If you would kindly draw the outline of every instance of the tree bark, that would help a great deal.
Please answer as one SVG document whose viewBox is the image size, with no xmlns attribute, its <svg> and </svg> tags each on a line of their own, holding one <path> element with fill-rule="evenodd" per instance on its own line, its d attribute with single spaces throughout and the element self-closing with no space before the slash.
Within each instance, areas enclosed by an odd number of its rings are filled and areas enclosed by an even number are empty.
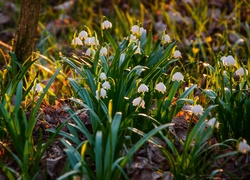
<svg viewBox="0 0 250 180">
<path fill-rule="evenodd" d="M 14 39 L 13 48 L 13 53 L 14 51 L 17 59 L 17 60 L 20 64 L 24 64 L 24 62 L 30 58 L 32 59 L 32 55 L 34 43 L 34 39 L 36 35 L 37 27 L 38 22 L 39 18 L 40 9 L 42 0 L 22 0 L 21 5 L 21 9 L 17 27 Z"/>
</svg>

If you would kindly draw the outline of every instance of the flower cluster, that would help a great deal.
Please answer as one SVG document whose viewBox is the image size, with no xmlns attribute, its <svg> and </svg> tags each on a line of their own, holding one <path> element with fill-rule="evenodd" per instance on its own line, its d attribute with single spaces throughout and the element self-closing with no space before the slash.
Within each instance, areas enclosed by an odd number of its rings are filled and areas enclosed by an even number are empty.
<svg viewBox="0 0 250 180">
<path fill-rule="evenodd" d="M 86 49 L 86 54 L 89 56 L 94 56 L 96 52 L 97 49 L 99 48 L 100 44 L 98 39 L 97 36 L 89 36 L 88 32 L 84 30 L 78 34 L 78 37 L 76 37 L 72 40 L 71 44 L 75 46 L 78 45 L 82 46 L 83 45 L 89 46 L 88 47 L 87 51 Z M 110 21 L 106 20 L 102 22 L 102 29 L 107 29 L 112 28 L 112 23 Z M 108 52 L 108 49 L 106 47 L 102 46 L 100 50 L 100 55 L 105 56 L 107 56 Z"/>
<path fill-rule="evenodd" d="M 99 77 L 101 81 L 105 81 L 102 83 L 102 86 L 99 93 L 98 89 L 96 92 L 96 98 L 99 99 L 100 97 L 103 98 L 107 98 L 107 90 L 110 90 L 111 89 L 111 85 L 110 84 L 107 80 L 107 77 L 105 73 L 103 71 L 100 75 L 100 77 Z"/>
</svg>

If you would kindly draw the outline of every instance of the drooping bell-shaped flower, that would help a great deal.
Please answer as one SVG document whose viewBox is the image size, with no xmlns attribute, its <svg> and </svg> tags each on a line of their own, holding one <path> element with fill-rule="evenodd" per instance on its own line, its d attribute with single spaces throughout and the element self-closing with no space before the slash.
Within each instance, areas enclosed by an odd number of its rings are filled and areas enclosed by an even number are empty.
<svg viewBox="0 0 250 180">
<path fill-rule="evenodd" d="M 163 94 L 166 92 L 166 86 L 161 82 L 157 84 L 156 83 L 155 89 Z"/>
<path fill-rule="evenodd" d="M 106 47 L 102 47 L 100 51 L 100 55 L 106 56 L 108 53 L 108 51 Z"/>
<path fill-rule="evenodd" d="M 100 79 L 102 80 L 106 80 L 107 78 L 106 74 L 103 72 L 100 74 Z"/>
<path fill-rule="evenodd" d="M 140 97 L 135 98 L 132 102 L 133 106 L 137 106 L 140 107 L 145 108 L 145 101 Z"/>
<path fill-rule="evenodd" d="M 85 31 L 81 31 L 78 36 L 81 40 L 84 39 L 86 39 L 88 37 L 88 33 Z"/>
<path fill-rule="evenodd" d="M 138 92 L 141 93 L 142 91 L 142 93 L 150 91 L 149 90 L 149 89 L 145 84 L 141 84 L 138 88 Z"/>
<path fill-rule="evenodd" d="M 102 85 L 103 88 L 109 90 L 111 87 L 110 83 L 107 81 L 105 81 Z"/>
<path fill-rule="evenodd" d="M 173 55 L 175 59 L 176 58 L 180 58 L 181 56 L 181 52 L 179 50 L 175 50 Z"/>
<path fill-rule="evenodd" d="M 211 127 L 219 128 L 219 122 L 215 119 L 217 118 L 213 118 L 207 121 L 207 125 Z"/>
<path fill-rule="evenodd" d="M 100 96 L 103 98 L 107 97 L 107 93 L 105 89 L 103 88 L 101 88 L 100 92 Z"/>
<path fill-rule="evenodd" d="M 196 115 L 201 115 L 203 113 L 203 109 L 201 105 L 196 105 L 191 108 L 191 112 Z"/>
<path fill-rule="evenodd" d="M 234 58 L 232 58 L 234 57 L 230 55 L 228 56 L 227 56 L 223 58 L 221 58 L 223 62 L 223 65 L 226 66 L 234 66 L 236 62 Z"/>
<path fill-rule="evenodd" d="M 167 33 L 163 38 L 163 43 L 165 44 L 166 43 L 170 43 L 171 42 L 171 38 L 170 37 Z"/>
<path fill-rule="evenodd" d="M 235 74 L 239 76 L 243 76 L 244 74 L 248 75 L 248 71 L 249 70 L 245 69 L 245 72 L 243 68 L 238 68 L 240 69 L 236 70 Z"/>
<path fill-rule="evenodd" d="M 78 37 L 77 37 L 73 39 L 71 45 L 83 45 L 83 44 L 80 38 Z"/>
<path fill-rule="evenodd" d="M 112 23 L 110 21 L 106 20 L 102 23 L 102 29 L 107 29 L 112 28 Z"/>
<path fill-rule="evenodd" d="M 43 88 L 40 84 L 39 82 L 37 85 L 36 83 L 35 90 L 38 94 L 39 93 L 43 92 Z"/>
<path fill-rule="evenodd" d="M 249 151 L 250 151 L 250 146 L 248 145 L 246 140 L 244 138 L 243 141 L 240 142 L 238 146 L 238 151 L 245 154 Z"/>
<path fill-rule="evenodd" d="M 184 81 L 184 77 L 180 72 L 176 72 L 172 77 L 172 81 Z"/>
</svg>

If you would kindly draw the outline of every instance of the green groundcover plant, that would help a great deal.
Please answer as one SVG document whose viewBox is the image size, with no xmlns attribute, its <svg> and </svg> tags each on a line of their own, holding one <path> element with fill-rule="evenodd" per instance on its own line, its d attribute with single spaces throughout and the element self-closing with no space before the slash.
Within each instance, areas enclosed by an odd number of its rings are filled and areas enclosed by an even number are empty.
<svg viewBox="0 0 250 180">
<path fill-rule="evenodd" d="M 6 64 L 7 68 L 1 75 L 2 77 L 1 87 L 0 104 L 0 120 L 1 124 L 0 135 L 0 140 L 1 146 L 7 150 L 17 164 L 20 169 L 20 173 L 9 167 L 4 164 L 4 159 L 0 159 L 0 167 L 6 174 L 9 179 L 15 179 L 19 177 L 23 179 L 35 179 L 40 171 L 40 161 L 44 153 L 54 138 L 57 133 L 49 138 L 49 140 L 45 143 L 42 142 L 42 133 L 37 144 L 34 143 L 33 130 L 38 119 L 40 115 L 38 111 L 43 100 L 50 86 L 55 79 L 61 68 L 60 67 L 50 80 L 47 85 L 44 89 L 36 83 L 36 78 L 25 90 L 23 84 L 24 77 L 29 70 L 31 66 L 36 60 L 29 62 L 22 66 L 17 61 L 14 53 L 10 53 L 12 60 L 10 65 Z M 29 117 L 27 117 L 25 108 L 22 104 L 27 95 L 33 97 L 31 103 L 32 108 Z M 34 97 L 39 94 L 36 93 L 39 93 L 40 97 L 35 101 Z M 10 148 L 8 145 L 9 140 L 12 142 L 12 146 Z M 20 71 L 16 70 L 19 65 Z"/>
<path fill-rule="evenodd" d="M 206 86 L 211 87 L 211 89 L 204 89 L 203 91 L 209 98 L 213 104 L 219 104 L 215 109 L 215 113 L 218 120 L 220 124 L 219 132 L 216 133 L 216 136 L 219 141 L 224 141 L 229 138 L 237 139 L 241 137 L 245 138 L 249 143 L 250 139 L 250 135 L 248 132 L 250 125 L 249 119 L 250 115 L 250 96 L 248 87 L 249 85 L 249 77 L 247 67 L 242 64 L 236 62 L 236 61 L 232 55 L 222 56 L 216 63 L 214 68 L 208 64 L 204 64 L 209 69 L 208 74 L 210 80 Z"/>
<path fill-rule="evenodd" d="M 181 85 L 184 80 L 184 76 L 179 72 L 181 70 L 178 66 L 174 67 L 170 74 L 165 74 L 168 68 L 181 57 L 181 53 L 176 49 L 175 42 L 171 43 L 169 35 L 163 34 L 162 38 L 153 43 L 152 37 L 152 33 L 147 31 L 138 25 L 131 26 L 131 34 L 118 43 L 113 39 L 108 30 L 112 25 L 109 21 L 104 19 L 102 23 L 101 42 L 98 39 L 97 33 L 93 33 L 86 27 L 79 34 L 75 33 L 72 43 L 73 46 L 80 46 L 84 45 L 88 47 L 84 57 L 79 57 L 73 54 L 73 58 L 62 57 L 62 60 L 68 63 L 76 72 L 75 77 L 69 79 L 70 83 L 78 98 L 72 98 L 70 99 L 89 112 L 92 128 L 92 134 L 89 131 L 72 110 L 67 109 L 75 123 L 67 125 L 70 133 L 62 132 L 59 133 L 76 145 L 76 149 L 71 146 L 68 141 L 61 139 L 66 148 L 66 152 L 69 158 L 70 169 L 74 170 L 67 173 L 62 178 L 74 174 L 83 175 L 91 179 L 105 177 L 105 179 L 115 178 L 119 178 L 121 173 L 128 178 L 123 169 L 133 153 L 143 145 L 142 141 L 144 142 L 149 139 L 152 135 L 169 126 L 172 119 L 181 109 L 185 102 L 194 103 L 186 97 L 193 91 L 196 85 L 191 86 L 183 92 Z M 137 128 L 146 133 L 143 139 L 136 141 L 136 136 L 132 133 L 131 128 Z M 78 130 L 86 136 L 87 140 L 82 142 L 79 138 Z M 176 93 L 181 94 L 174 104 L 173 102 Z M 95 173 L 90 167 L 95 166 Z M 125 149 L 126 155 L 122 155 Z M 167 133 L 166 128 L 163 132 Z M 81 149 L 81 153 L 77 152 Z M 154 123 L 157 128 L 154 128 Z"/>
<path fill-rule="evenodd" d="M 62 137 L 61 142 L 65 145 L 69 163 L 66 167 L 67 173 L 58 179 L 81 176 L 91 179 L 118 179 L 122 174 L 125 179 L 130 179 L 124 170 L 125 165 L 130 162 L 133 154 L 147 141 L 152 141 L 158 145 L 151 137 L 157 133 L 165 140 L 170 149 L 164 149 L 159 146 L 171 166 L 171 171 L 176 178 L 196 177 L 209 176 L 208 168 L 219 158 L 236 155 L 236 151 L 213 158 L 210 163 L 206 163 L 206 159 L 211 153 L 214 148 L 221 146 L 230 147 L 223 143 L 209 147 L 208 143 L 214 131 L 218 127 L 215 117 L 210 121 L 206 121 L 211 110 L 219 105 L 212 106 L 206 110 L 191 132 L 192 117 L 185 142 L 180 141 L 183 146 L 183 152 L 179 153 L 173 144 L 167 127 L 174 126 L 171 122 L 173 118 L 182 108 L 184 104 L 194 104 L 193 100 L 188 98 L 198 85 L 192 85 L 184 90 L 180 87 L 185 78 L 181 72 L 183 67 L 174 65 L 181 57 L 181 52 L 176 49 L 176 43 L 171 41 L 170 36 L 164 33 L 160 39 L 153 41 L 151 32 L 146 30 L 138 24 L 131 27 L 130 34 L 121 41 L 117 43 L 110 34 L 108 29 L 112 28 L 112 23 L 104 18 L 101 25 L 100 38 L 87 27 L 79 33 L 75 33 L 71 44 L 76 47 L 86 47 L 86 53 L 81 57 L 74 54 L 73 57 L 62 57 L 63 61 L 70 65 L 75 71 L 69 81 L 75 93 L 71 100 L 82 109 L 75 113 L 70 108 L 66 108 L 74 122 L 67 125 L 69 132 L 60 131 Z M 91 129 L 87 128 L 77 115 L 82 111 L 88 111 L 91 123 Z M 203 108 L 199 105 L 192 107 L 192 112 L 199 117 L 203 112 Z M 87 139 L 82 141 L 79 135 L 84 135 Z M 203 167 L 197 172 L 196 170 L 198 166 Z M 139 140 L 137 134 L 144 137 Z M 172 69 L 168 75 L 168 68 Z M 52 128 L 50 132 L 56 132 Z"/>
<path fill-rule="evenodd" d="M 22 66 L 17 61 L 14 54 L 10 52 L 11 62 L 0 73 L 0 148 L 4 148 L 17 165 L 18 170 L 6 165 L 6 159 L 0 159 L 0 167 L 9 179 L 36 179 L 41 172 L 39 163 L 49 145 L 59 132 L 68 159 L 60 179 L 84 178 L 89 179 L 129 179 L 126 169 L 130 166 L 136 151 L 145 145 L 148 140 L 159 148 L 170 165 L 170 171 L 175 179 L 195 179 L 216 178 L 217 174 L 224 173 L 235 179 L 239 178 L 228 172 L 223 171 L 224 165 L 233 157 L 236 161 L 238 175 L 241 176 L 242 167 L 238 166 L 241 155 L 249 152 L 250 135 L 248 131 L 250 124 L 248 120 L 250 116 L 249 76 L 248 71 L 250 67 L 249 58 L 249 47 L 250 29 L 248 23 L 249 17 L 244 17 L 244 8 L 250 4 L 245 0 L 230 1 L 231 9 L 222 10 L 214 4 L 218 4 L 207 0 L 199 1 L 171 1 L 171 6 L 166 6 L 166 2 L 146 3 L 142 1 L 128 1 L 131 7 L 126 9 L 120 9 L 115 1 L 109 2 L 115 9 L 108 15 L 113 24 L 105 17 L 101 20 L 100 26 L 98 16 L 102 13 L 99 1 L 83 1 L 79 0 L 73 10 L 77 16 L 76 21 L 80 24 L 88 24 L 75 33 L 72 42 L 72 46 L 76 50 L 72 57 L 66 56 L 60 57 L 61 53 L 53 54 L 56 44 L 62 43 L 69 38 L 68 33 L 61 33 L 62 39 L 55 39 L 41 22 L 42 34 L 37 48 L 40 53 L 39 58 L 45 60 L 50 66 L 44 65 L 42 61 L 38 63 L 34 61 Z M 65 108 L 70 116 L 59 128 L 46 130 L 54 133 L 47 142 L 43 144 L 42 133 L 36 142 L 32 134 L 36 123 L 41 114 L 39 108 L 50 86 L 60 72 L 65 77 L 61 72 L 69 70 L 73 72 L 68 79 L 73 91 L 72 103 L 78 106 L 79 110 L 75 112 L 69 107 Z M 172 121 L 176 114 L 181 111 L 184 105 L 193 105 L 191 110 L 192 114 L 185 139 L 180 138 L 172 130 L 174 125 Z M 87 111 L 91 122 L 91 127 L 87 127 L 78 116 L 82 111 Z M 45 2 L 45 8 L 50 9 L 41 15 L 41 21 L 45 20 L 47 14 L 55 16 L 59 15 L 59 11 L 51 11 L 51 5 Z M 25 79 L 25 74 L 41 71 L 42 77 L 37 76 L 31 80 Z M 39 83 L 39 78 L 49 78 L 48 74 L 54 74 L 46 86 Z M 168 147 L 164 148 L 152 136 L 157 136 L 164 140 Z M 229 152 L 221 155 L 215 153 L 220 148 L 229 149 Z M 145 30 L 139 22 L 135 23 L 138 17 L 145 27 L 150 27 L 152 31 Z M 24 106 L 22 102 L 32 108 L 30 116 L 26 115 L 28 107 Z M 73 22 L 68 31 L 73 32 L 77 27 Z M 222 162 L 215 170 L 213 164 L 219 160 Z M 199 118 L 194 127 L 192 125 L 195 115 Z M 55 73 L 48 68 L 52 66 L 58 68 Z M 211 144 L 213 136 L 220 143 Z M 40 70 L 28 71 L 33 65 Z M 175 147 L 175 140 L 179 143 L 181 147 Z M 60 131 L 65 124 L 67 131 Z M 94 10 L 96 3 L 98 7 L 98 13 Z M 181 40 L 177 46 L 177 42 L 171 39 Z M 76 55 L 82 49 L 82 55 Z M 160 169 L 155 170 L 160 173 L 164 176 Z M 231 43 L 236 36 L 238 40 Z M 94 26 L 97 32 L 91 31 Z M 223 51 L 224 56 L 218 51 Z M 245 165 L 249 169 L 249 163 Z M 202 106 L 207 108 L 203 111 Z M 56 60 L 61 57 L 61 61 Z"/>
</svg>

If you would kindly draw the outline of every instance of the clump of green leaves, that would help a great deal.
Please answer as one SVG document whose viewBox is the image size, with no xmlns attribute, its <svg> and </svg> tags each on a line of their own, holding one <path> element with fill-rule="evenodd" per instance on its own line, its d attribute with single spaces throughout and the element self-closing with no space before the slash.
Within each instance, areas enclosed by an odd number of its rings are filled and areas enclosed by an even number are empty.
<svg viewBox="0 0 250 180">
<path fill-rule="evenodd" d="M 61 132 L 62 135 L 76 144 L 76 149 L 70 146 L 67 141 L 61 140 L 67 148 L 67 153 L 72 171 L 64 175 L 63 177 L 73 174 L 79 174 L 91 178 L 105 177 L 105 179 L 115 178 L 119 178 L 122 173 L 126 178 L 127 176 L 123 168 L 134 153 L 138 149 L 154 134 L 160 130 L 169 126 L 172 119 L 181 109 L 185 102 L 193 103 L 192 100 L 185 99 L 192 91 L 196 86 L 191 86 L 184 93 L 182 90 L 178 91 L 180 85 L 184 79 L 178 67 L 174 68 L 170 74 L 166 74 L 167 68 L 180 57 L 180 52 L 174 52 L 176 42 L 170 43 L 159 39 L 153 43 L 152 36 L 152 32 L 148 32 L 138 25 L 131 26 L 131 34 L 118 43 L 113 39 L 108 30 L 113 25 L 108 21 L 103 19 L 102 26 L 102 35 L 99 42 L 97 34 L 91 32 L 88 28 L 73 36 L 72 45 L 77 46 L 87 45 L 86 56 L 82 58 L 75 56 L 72 58 L 62 57 L 62 60 L 68 63 L 76 72 L 79 76 L 69 79 L 71 85 L 76 95 L 72 100 L 81 107 L 89 112 L 93 132 L 92 135 L 85 126 L 73 112 L 70 108 L 68 110 L 76 124 L 69 124 L 68 128 L 71 133 Z M 138 128 L 142 131 L 147 132 L 142 140 L 134 141 L 131 129 Z M 87 138 L 87 141 L 82 142 L 78 137 L 76 129 L 80 130 Z M 181 94 L 174 105 L 172 103 L 177 92 Z M 96 174 L 92 171 L 88 164 L 93 164 L 96 169 Z M 132 147 L 127 147 L 128 143 L 136 144 Z M 153 126 L 153 121 L 158 126 L 155 130 Z M 125 149 L 127 151 L 126 155 L 122 155 Z M 82 148 L 82 153 L 77 152 Z M 91 159 L 87 161 L 86 157 Z"/>
<path fill-rule="evenodd" d="M 211 66 L 207 65 L 205 66 L 210 67 L 210 73 L 207 74 L 212 78 L 209 82 L 208 86 L 213 87 L 218 87 L 211 89 L 204 89 L 203 91 L 209 98 L 213 104 L 217 104 L 214 114 L 216 115 L 217 119 L 220 123 L 220 132 L 217 133 L 217 137 L 219 141 L 224 141 L 229 138 L 237 139 L 242 137 L 250 141 L 250 137 L 248 132 L 247 132 L 250 127 L 249 117 L 250 113 L 250 97 L 248 88 L 249 84 L 249 77 L 247 68 L 245 66 L 241 67 L 237 65 L 240 68 L 236 69 L 236 62 L 233 57 L 229 55 L 230 56 L 224 56 L 216 62 L 215 68 L 211 68 Z"/>
<path fill-rule="evenodd" d="M 22 102 L 29 93 L 33 88 L 33 93 L 35 92 L 34 81 L 25 89 L 23 86 L 23 81 L 24 77 L 35 60 L 30 62 L 25 65 L 21 65 L 17 63 L 14 53 L 11 53 L 12 61 L 12 65 L 5 71 L 6 75 L 2 82 L 1 87 L 2 85 L 0 100 L 0 120 L 1 124 L 0 135 L 0 143 L 12 157 L 17 164 L 20 168 L 20 172 L 18 172 L 4 164 L 4 159 L 0 159 L 0 167 L 6 174 L 9 179 L 14 179 L 18 178 L 29 179 L 36 178 L 40 170 L 40 161 L 44 153 L 55 136 L 51 136 L 47 142 L 43 144 L 41 134 L 37 144 L 34 143 L 33 130 L 37 121 L 39 117 L 37 114 L 43 99 L 50 86 L 55 79 L 60 70 L 59 68 L 45 88 L 38 99 L 36 104 L 33 99 L 32 103 L 33 107 L 29 118 L 27 118 L 26 111 L 25 107 L 23 107 Z M 10 147 L 6 144 L 6 140 L 13 142 Z M 15 68 L 18 64 L 20 71 Z M 8 74 L 12 76 L 9 80 Z"/>
</svg>

